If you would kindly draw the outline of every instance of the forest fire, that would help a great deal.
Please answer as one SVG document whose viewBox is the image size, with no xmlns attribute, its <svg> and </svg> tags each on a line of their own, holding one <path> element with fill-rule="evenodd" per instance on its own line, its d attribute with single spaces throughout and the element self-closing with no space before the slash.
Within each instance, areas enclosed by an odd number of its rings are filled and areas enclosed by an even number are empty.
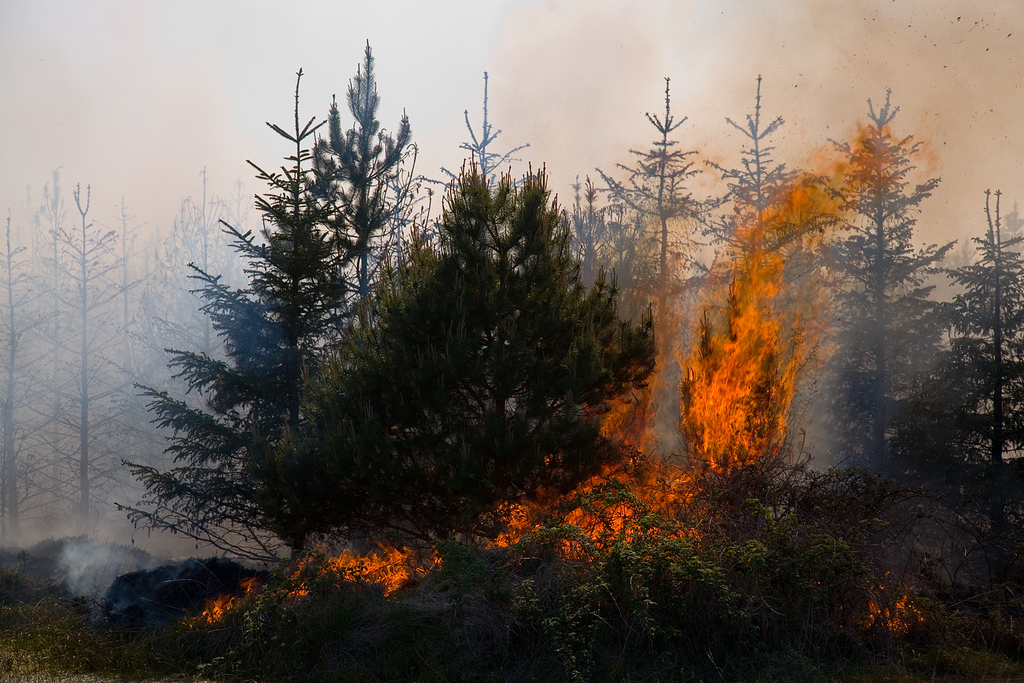
<svg viewBox="0 0 1024 683">
<path fill-rule="evenodd" d="M 533 505 L 512 505 L 506 514 L 507 528 L 494 545 L 507 548 L 538 527 L 541 519 L 569 501 L 585 498 L 605 485 L 619 486 L 652 510 L 666 512 L 692 499 L 695 485 L 679 463 L 653 456 L 654 397 L 667 380 L 666 363 L 676 361 L 682 368 L 680 429 L 688 441 L 690 460 L 724 470 L 783 452 L 799 370 L 806 368 L 823 335 L 820 270 L 814 260 L 819 257 L 826 229 L 838 222 L 838 200 L 818 176 L 804 175 L 779 190 L 768 207 L 751 215 L 737 227 L 729 249 L 715 266 L 705 288 L 706 307 L 693 349 L 668 360 L 660 353 L 668 344 L 659 345 L 659 361 L 647 387 L 627 398 L 612 402 L 602 421 L 602 435 L 617 440 L 644 461 L 644 466 L 609 468 L 581 484 L 566 498 Z M 636 509 L 622 502 L 602 507 L 598 515 L 583 506 L 562 509 L 562 522 L 577 527 L 591 542 L 628 537 L 637 519 Z"/>
<path fill-rule="evenodd" d="M 151 24 L 187 47 L 206 34 L 244 35 L 250 45 L 283 45 L 278 25 L 239 24 L 230 6 L 196 20 L 173 14 L 82 10 L 57 27 L 41 13 L 14 11 L 18 80 L 44 96 L 14 98 L 37 129 L 62 138 L 13 164 L 0 276 L 5 393 L 0 412 L 0 667 L 5 676 L 281 681 L 921 679 L 1024 680 L 1024 216 L 1013 166 L 1024 138 L 1011 130 L 1024 15 L 998 3 L 847 3 L 824 12 L 734 0 L 722 13 L 679 10 L 666 3 L 603 4 L 583 13 L 563 3 L 518 3 L 500 16 L 450 12 L 430 33 L 447 54 L 420 50 L 423 12 L 315 5 L 289 14 L 293 48 L 222 67 L 217 50 L 170 60 L 137 30 Z M 149 149 L 146 197 L 105 177 L 103 166 L 59 158 L 60 148 L 123 161 L 122 149 Z M 115 98 L 190 82 L 180 63 L 212 75 L 175 110 Z M 491 70 L 461 86 L 451 68 L 409 92 L 409 49 L 417 65 L 480 64 Z M 394 38 L 375 53 L 378 34 L 321 36 L 324 27 L 373 25 Z M 454 51 L 472 26 L 487 28 L 484 49 Z M 255 114 L 236 130 L 215 130 L 228 110 Z M 130 26 L 128 44 L 83 29 Z M 137 111 L 155 111 L 142 128 L 121 125 Z M 349 79 L 330 84 L 351 52 Z"/>
<path fill-rule="evenodd" d="M 421 565 L 430 563 L 429 559 L 424 563 L 416 564 L 410 552 L 389 546 L 381 546 L 374 552 L 363 554 L 346 549 L 337 556 L 308 555 L 295 563 L 286 578 L 287 589 L 285 598 L 292 601 L 307 598 L 317 585 L 327 584 L 335 586 L 344 581 L 363 583 L 381 588 L 385 596 L 391 595 L 422 571 Z M 207 602 L 203 611 L 197 618 L 200 622 L 212 624 L 221 621 L 227 613 L 256 592 L 262 585 L 258 578 L 240 580 L 239 585 L 243 592 L 240 596 L 224 594 Z"/>
<path fill-rule="evenodd" d="M 243 596 L 237 596 L 229 594 L 224 594 L 214 599 L 208 600 L 203 611 L 199 616 L 200 619 L 212 624 L 221 620 L 228 611 L 232 609 L 238 601 L 251 594 L 260 587 L 261 583 L 258 578 L 247 578 L 239 581 L 239 586 L 243 591 Z"/>
<path fill-rule="evenodd" d="M 699 321 L 693 348 L 678 359 L 683 369 L 680 429 L 688 441 L 690 459 L 724 470 L 781 452 L 787 439 L 790 407 L 795 392 L 797 373 L 806 366 L 821 338 L 821 300 L 813 294 L 820 278 L 814 259 L 823 241 L 823 230 L 837 221 L 837 199 L 815 178 L 806 176 L 783 188 L 767 207 L 738 225 L 723 262 L 716 264 L 708 284 L 707 304 Z"/>
</svg>

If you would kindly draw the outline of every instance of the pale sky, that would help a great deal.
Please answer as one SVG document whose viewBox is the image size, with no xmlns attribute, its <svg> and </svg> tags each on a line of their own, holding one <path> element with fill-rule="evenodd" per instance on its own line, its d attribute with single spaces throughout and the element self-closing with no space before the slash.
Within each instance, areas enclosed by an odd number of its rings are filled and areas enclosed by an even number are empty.
<svg viewBox="0 0 1024 683">
<path fill-rule="evenodd" d="M 719 163 L 736 164 L 742 140 L 724 124 L 725 116 L 740 121 L 752 109 L 756 77 L 761 73 L 764 114 L 787 119 L 775 143 L 794 166 L 834 139 L 846 139 L 867 110 L 866 100 L 883 101 L 888 86 L 901 109 L 894 128 L 927 144 L 926 170 L 944 180 L 927 204 L 918 229 L 922 242 L 980 233 L 985 188 L 1002 189 L 1008 201 L 1024 200 L 1024 129 L 1024 10 L 1018 0 L 955 2 L 947 0 L 449 0 L 277 2 L 258 0 L 0 0 L 0 209 L 23 221 L 26 203 L 34 209 L 52 170 L 60 166 L 65 187 L 92 184 L 95 220 L 111 222 L 122 196 L 138 222 L 166 233 L 184 197 L 201 193 L 200 172 L 207 167 L 212 194 L 224 194 L 240 178 L 250 193 L 262 190 L 244 160 L 276 168 L 290 149 L 263 122 L 290 123 L 296 70 L 303 68 L 302 117 L 325 118 L 332 94 L 343 95 L 368 39 L 376 55 L 382 126 L 394 130 L 404 108 L 421 151 L 419 171 L 436 177 L 461 163 L 465 108 L 479 127 L 484 71 L 490 72 L 491 119 L 502 131 L 500 148 L 531 142 L 523 161 L 547 165 L 554 188 L 568 204 L 572 179 L 629 160 L 627 149 L 646 146 L 655 138 L 643 114 L 663 112 L 664 77 L 671 76 L 674 114 L 689 117 L 677 134 L 683 146 Z"/>
</svg>

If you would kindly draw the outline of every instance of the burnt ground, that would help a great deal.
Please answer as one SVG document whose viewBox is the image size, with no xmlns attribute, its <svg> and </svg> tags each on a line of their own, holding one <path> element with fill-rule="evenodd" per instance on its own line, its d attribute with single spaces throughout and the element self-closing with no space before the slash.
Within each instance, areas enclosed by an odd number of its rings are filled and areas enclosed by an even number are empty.
<svg viewBox="0 0 1024 683">
<path fill-rule="evenodd" d="M 146 552 L 125 545 L 101 544 L 84 537 L 44 540 L 28 548 L 0 548 L 0 605 L 12 606 L 38 603 L 46 597 L 88 605 L 95 621 L 120 626 L 148 626 L 165 624 L 188 615 L 202 612 L 207 601 L 224 594 L 241 595 L 240 580 L 256 577 L 265 580 L 268 572 L 253 569 L 226 558 L 189 559 L 177 562 L 162 561 Z"/>
</svg>

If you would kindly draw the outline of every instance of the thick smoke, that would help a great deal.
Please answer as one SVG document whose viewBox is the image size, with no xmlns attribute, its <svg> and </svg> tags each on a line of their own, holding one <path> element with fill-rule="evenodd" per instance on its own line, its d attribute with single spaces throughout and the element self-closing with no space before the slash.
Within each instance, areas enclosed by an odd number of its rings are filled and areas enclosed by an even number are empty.
<svg viewBox="0 0 1024 683">
<path fill-rule="evenodd" d="M 1008 198 L 1024 197 L 1024 182 L 1017 171 L 1024 148 L 1015 120 L 1024 105 L 1024 17 L 1017 2 L 1008 0 L 980 5 L 955 2 L 847 3 L 770 2 L 592 3 L 584 13 L 573 3 L 530 4 L 509 15 L 491 61 L 493 114 L 516 139 L 530 140 L 532 161 L 548 163 L 558 193 L 567 198 L 574 176 L 627 161 L 627 148 L 645 148 L 652 138 L 644 113 L 660 111 L 664 76 L 672 77 L 674 111 L 690 119 L 678 133 L 684 149 L 700 148 L 706 158 L 726 165 L 736 161 L 741 142 L 725 123 L 726 116 L 737 120 L 752 109 L 756 77 L 763 75 L 764 107 L 788 122 L 776 141 L 782 159 L 798 165 L 830 139 L 845 140 L 867 111 L 866 100 L 882 101 L 889 87 L 900 110 L 899 127 L 929 144 L 932 166 L 925 171 L 943 179 L 920 224 L 920 240 L 934 243 L 962 237 L 979 224 L 978 208 L 985 188 L 1001 187 Z"/>
</svg>

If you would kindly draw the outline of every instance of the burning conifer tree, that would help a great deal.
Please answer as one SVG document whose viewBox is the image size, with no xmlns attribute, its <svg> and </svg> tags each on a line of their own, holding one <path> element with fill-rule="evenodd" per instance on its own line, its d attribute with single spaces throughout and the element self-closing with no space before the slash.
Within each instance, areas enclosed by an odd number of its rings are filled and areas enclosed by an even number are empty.
<svg viewBox="0 0 1024 683">
<path fill-rule="evenodd" d="M 764 126 L 761 117 L 761 77 L 758 75 L 754 114 L 747 115 L 745 125 L 741 125 L 726 117 L 726 122 L 746 138 L 749 146 L 741 152 L 741 162 L 739 168 L 725 168 L 716 164 L 710 164 L 720 173 L 728 188 L 728 193 L 721 203 L 728 205 L 732 210 L 729 214 L 723 215 L 710 230 L 717 240 L 728 244 L 735 239 L 737 231 L 752 224 L 763 224 L 767 218 L 767 210 L 785 191 L 798 176 L 796 172 L 788 169 L 784 163 L 776 162 L 773 157 L 774 147 L 770 144 L 772 135 L 785 124 L 782 117 L 777 117 Z"/>
<path fill-rule="evenodd" d="M 732 211 L 721 217 L 712 232 L 726 247 L 721 258 L 711 268 L 703 288 L 706 301 L 692 350 L 680 357 L 684 375 L 680 384 L 680 429 L 685 438 L 688 453 L 692 460 L 723 469 L 784 452 L 798 373 L 806 365 L 820 335 L 815 323 L 821 308 L 816 292 L 821 284 L 812 265 L 818 263 L 825 230 L 836 222 L 836 203 L 818 177 L 791 171 L 773 159 L 770 137 L 783 123 L 781 116 L 762 126 L 760 81 L 758 77 L 755 109 L 744 127 L 726 119 L 750 141 L 741 158 L 741 168 L 728 169 L 717 166 L 730 190 L 724 201 Z"/>
<path fill-rule="evenodd" d="M 567 222 L 549 196 L 544 173 L 531 174 L 515 185 L 507 175 L 493 188 L 474 166 L 449 187 L 437 248 L 415 240 L 402 263 L 394 264 L 348 338 L 312 385 L 305 406 L 311 424 L 279 453 L 280 486 L 291 506 L 283 515 L 305 513 L 309 533 L 366 534 L 424 541 L 457 534 L 495 536 L 500 529 L 496 513 L 502 504 L 526 499 L 546 488 L 566 488 L 583 479 L 611 452 L 598 430 L 604 402 L 644 383 L 653 366 L 653 322 L 648 318 L 637 325 L 617 319 L 615 286 L 601 277 L 589 290 L 581 283 L 579 264 L 573 257 Z"/>
<path fill-rule="evenodd" d="M 682 359 L 684 377 L 680 385 L 681 403 L 681 427 L 691 459 L 721 468 L 748 463 L 784 452 L 797 376 L 817 343 L 813 320 L 815 301 L 793 296 L 795 285 L 787 275 L 787 267 L 795 261 L 813 259 L 821 244 L 822 230 L 834 222 L 835 202 L 815 177 L 804 177 L 780 189 L 769 205 L 736 226 L 725 261 L 716 265 L 709 280 L 711 300 L 700 322 L 694 349 Z M 724 288 L 724 303 L 719 294 Z"/>
<path fill-rule="evenodd" d="M 847 235 L 835 245 L 836 263 L 844 282 L 838 297 L 837 351 L 832 361 L 834 401 L 832 422 L 841 453 L 877 467 L 885 461 L 887 441 L 898 418 L 902 402 L 913 393 L 911 385 L 922 366 L 932 357 L 940 337 L 940 322 L 926 282 L 952 244 L 914 249 L 913 230 L 920 204 L 934 191 L 940 180 L 934 177 L 912 187 L 913 160 L 921 146 L 910 137 L 897 138 L 890 127 L 899 109 L 891 105 L 888 91 L 884 105 L 876 110 L 869 100 L 869 123 L 863 127 L 856 141 L 836 145 L 846 164 L 840 192 L 843 207 L 853 218 L 847 225 Z"/>
</svg>

